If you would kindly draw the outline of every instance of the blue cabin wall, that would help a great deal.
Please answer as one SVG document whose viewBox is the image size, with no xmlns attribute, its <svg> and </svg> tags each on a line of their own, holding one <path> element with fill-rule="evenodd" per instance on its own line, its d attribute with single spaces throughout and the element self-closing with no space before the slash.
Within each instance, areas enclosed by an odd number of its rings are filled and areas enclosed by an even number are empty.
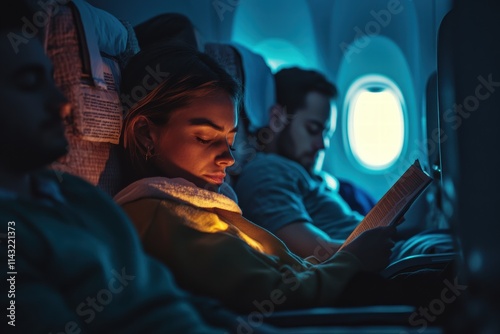
<svg viewBox="0 0 500 334">
<path fill-rule="evenodd" d="M 204 42 L 223 42 L 236 41 L 262 54 L 271 66 L 279 66 L 281 61 L 287 66 L 298 66 L 319 70 L 339 87 L 337 129 L 332 139 L 330 148 L 325 151 L 322 168 L 337 176 L 362 186 L 378 200 L 415 159 L 419 159 L 428 172 L 434 161 L 428 161 L 428 157 L 436 148 L 431 147 L 429 140 L 433 129 L 426 126 L 437 122 L 426 118 L 438 116 L 427 112 L 429 103 L 437 104 L 434 96 L 428 96 L 427 86 L 430 78 L 437 71 L 437 39 L 439 26 L 444 16 L 452 7 L 452 0 L 432 0 L 426 1 L 392 0 L 349 1 L 339 0 L 238 0 L 203 0 L 163 1 L 148 5 L 135 1 L 117 2 L 89 0 L 90 3 L 130 22 L 134 25 L 161 13 L 176 12 L 187 15 L 201 33 Z M 403 152 L 395 164 L 382 171 L 374 172 L 362 167 L 352 157 L 346 138 L 346 95 L 353 82 L 364 74 L 379 74 L 391 79 L 398 87 L 405 102 L 405 132 Z M 407 217 L 409 228 L 422 224 L 434 198 L 422 196 L 418 203 L 412 207 Z M 350 47 L 354 47 L 353 52 L 346 51 Z"/>
</svg>

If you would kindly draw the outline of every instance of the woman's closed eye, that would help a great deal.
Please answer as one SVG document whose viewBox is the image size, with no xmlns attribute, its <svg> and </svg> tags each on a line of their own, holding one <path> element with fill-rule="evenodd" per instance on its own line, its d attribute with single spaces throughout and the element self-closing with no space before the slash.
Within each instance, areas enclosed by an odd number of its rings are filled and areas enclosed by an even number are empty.
<svg viewBox="0 0 500 334">
<path fill-rule="evenodd" d="M 211 143 L 213 141 L 210 139 L 206 139 L 196 136 L 196 140 L 202 144 L 207 145 Z"/>
<path fill-rule="evenodd" d="M 195 136 L 196 140 L 203 145 L 207 145 L 215 143 L 217 140 L 217 138 L 209 138 L 201 136 Z M 232 138 L 228 139 L 224 139 L 224 144 L 225 146 L 226 144 L 230 151 L 236 151 L 236 149 L 234 146 L 234 135 Z M 222 137 L 221 139 L 221 145 L 222 143 Z"/>
</svg>

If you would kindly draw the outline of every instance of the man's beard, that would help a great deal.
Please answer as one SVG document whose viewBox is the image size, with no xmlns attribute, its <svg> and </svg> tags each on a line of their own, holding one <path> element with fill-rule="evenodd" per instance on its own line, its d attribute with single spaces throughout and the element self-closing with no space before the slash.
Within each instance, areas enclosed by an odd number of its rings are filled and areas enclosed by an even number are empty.
<svg viewBox="0 0 500 334">
<path fill-rule="evenodd" d="M 286 126 L 280 134 L 277 140 L 277 153 L 282 156 L 299 164 L 306 169 L 307 173 L 312 173 L 315 162 L 315 158 L 313 158 L 311 162 L 307 164 L 303 162 L 301 158 L 295 150 L 296 146 L 290 130 L 290 126 Z"/>
</svg>

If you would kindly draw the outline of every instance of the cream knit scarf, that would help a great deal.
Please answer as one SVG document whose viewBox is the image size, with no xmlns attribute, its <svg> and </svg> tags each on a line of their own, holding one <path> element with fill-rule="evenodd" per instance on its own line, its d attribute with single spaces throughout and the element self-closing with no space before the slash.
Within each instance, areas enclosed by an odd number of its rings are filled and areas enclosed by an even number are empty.
<svg viewBox="0 0 500 334">
<path fill-rule="evenodd" d="M 241 210 L 235 201 L 236 197 L 231 187 L 225 183 L 221 186 L 222 194 L 197 187 L 192 183 L 182 178 L 176 178 L 172 179 L 163 177 L 153 177 L 139 180 L 131 184 L 115 195 L 114 200 L 120 205 L 142 198 L 148 198 L 171 199 L 205 209 L 217 208 L 241 214 Z"/>
</svg>

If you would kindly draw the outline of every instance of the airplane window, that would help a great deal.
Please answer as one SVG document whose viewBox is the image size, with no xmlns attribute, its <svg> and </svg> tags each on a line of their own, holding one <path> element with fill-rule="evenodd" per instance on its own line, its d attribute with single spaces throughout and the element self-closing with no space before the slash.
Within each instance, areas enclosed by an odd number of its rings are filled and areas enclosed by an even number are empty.
<svg viewBox="0 0 500 334">
<path fill-rule="evenodd" d="M 348 144 L 355 159 L 364 167 L 373 170 L 382 170 L 391 166 L 398 158 L 402 152 L 404 141 L 404 118 L 402 106 L 402 102 L 398 96 L 390 87 L 376 86 L 365 86 L 352 95 L 353 97 L 349 104 L 348 111 L 347 126 Z"/>
</svg>

